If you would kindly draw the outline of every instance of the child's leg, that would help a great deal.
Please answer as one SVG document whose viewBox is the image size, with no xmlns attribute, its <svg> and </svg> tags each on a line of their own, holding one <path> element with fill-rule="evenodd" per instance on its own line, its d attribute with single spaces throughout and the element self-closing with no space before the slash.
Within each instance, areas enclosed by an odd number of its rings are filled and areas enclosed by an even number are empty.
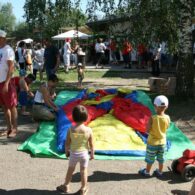
<svg viewBox="0 0 195 195">
<path fill-rule="evenodd" d="M 159 163 L 159 171 L 162 172 L 163 170 L 163 166 L 164 164 L 163 163 Z"/>
<path fill-rule="evenodd" d="M 65 186 L 68 186 L 71 181 L 73 172 L 74 172 L 75 168 L 75 166 L 69 166 L 67 172 L 65 180 Z"/>
<path fill-rule="evenodd" d="M 165 147 L 164 145 L 160 145 L 159 147 L 158 145 L 157 159 L 157 160 L 159 163 L 159 172 L 161 172 L 162 174 L 164 162 L 165 161 L 164 157 Z"/>
<path fill-rule="evenodd" d="M 87 166 L 88 168 L 89 158 L 88 151 L 84 152 L 81 154 L 80 165 L 81 181 L 81 189 L 80 189 L 82 193 L 80 194 L 86 194 L 86 193 L 88 189 L 87 187 L 88 175 Z"/>
<path fill-rule="evenodd" d="M 146 153 L 145 162 L 147 163 L 146 168 L 147 173 L 150 173 L 150 171 L 155 160 L 156 152 L 156 147 L 154 146 L 152 146 L 148 144 L 146 149 Z"/>
<path fill-rule="evenodd" d="M 67 172 L 65 180 L 65 183 L 57 187 L 56 189 L 61 192 L 65 193 L 69 193 L 70 192 L 69 185 L 70 182 L 72 178 L 72 175 L 75 169 L 75 166 L 69 166 Z"/>
<path fill-rule="evenodd" d="M 27 112 L 26 111 L 26 106 L 28 102 L 28 96 L 26 91 L 21 91 L 19 94 L 19 102 L 21 106 L 21 114 L 24 115 L 28 115 L 31 113 Z"/>
<path fill-rule="evenodd" d="M 147 163 L 146 168 L 146 172 L 149 173 L 150 173 L 150 171 L 152 167 L 153 164 L 151 164 Z"/>
<path fill-rule="evenodd" d="M 81 177 L 81 190 L 84 189 L 88 188 L 87 187 L 88 175 L 87 168 L 86 167 L 82 167 L 81 165 L 80 169 Z"/>
</svg>

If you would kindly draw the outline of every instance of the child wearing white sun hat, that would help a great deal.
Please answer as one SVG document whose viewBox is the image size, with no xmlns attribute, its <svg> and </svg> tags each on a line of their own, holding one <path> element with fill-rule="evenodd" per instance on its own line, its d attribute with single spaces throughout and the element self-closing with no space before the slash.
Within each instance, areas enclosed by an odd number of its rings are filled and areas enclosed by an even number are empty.
<svg viewBox="0 0 195 195">
<path fill-rule="evenodd" d="M 154 104 L 156 112 L 156 114 L 152 116 L 149 120 L 147 127 L 147 129 L 149 136 L 148 136 L 146 153 L 145 162 L 147 163 L 146 168 L 144 168 L 139 170 L 139 174 L 148 177 L 150 176 L 150 171 L 155 160 L 156 159 L 159 163 L 159 168 L 154 171 L 154 173 L 157 177 L 161 177 L 162 175 L 164 160 L 164 155 L 166 143 L 166 132 L 169 126 L 170 122 L 170 118 L 169 116 L 165 114 L 165 112 L 168 107 L 169 102 L 166 96 L 162 95 L 158 95 L 154 100 Z"/>
</svg>

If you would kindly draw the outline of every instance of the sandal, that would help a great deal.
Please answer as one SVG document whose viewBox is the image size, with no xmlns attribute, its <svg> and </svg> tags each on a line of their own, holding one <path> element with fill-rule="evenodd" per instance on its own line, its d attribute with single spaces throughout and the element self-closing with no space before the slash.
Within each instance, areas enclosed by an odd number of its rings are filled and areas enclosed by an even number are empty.
<svg viewBox="0 0 195 195">
<path fill-rule="evenodd" d="M 57 187 L 56 188 L 57 191 L 62 192 L 66 194 L 68 194 L 70 191 L 67 185 L 61 184 L 63 185 L 61 185 Z"/>
<path fill-rule="evenodd" d="M 150 177 L 150 175 L 146 170 L 144 167 L 143 169 L 141 169 L 139 170 L 139 174 L 145 177 Z"/>
<path fill-rule="evenodd" d="M 163 173 L 158 170 L 160 169 L 156 169 L 153 174 L 157 177 L 159 178 L 163 176 Z"/>
<path fill-rule="evenodd" d="M 83 195 L 87 195 L 88 189 L 89 188 L 83 188 L 85 189 L 80 189 L 78 192 L 78 194 Z"/>
</svg>

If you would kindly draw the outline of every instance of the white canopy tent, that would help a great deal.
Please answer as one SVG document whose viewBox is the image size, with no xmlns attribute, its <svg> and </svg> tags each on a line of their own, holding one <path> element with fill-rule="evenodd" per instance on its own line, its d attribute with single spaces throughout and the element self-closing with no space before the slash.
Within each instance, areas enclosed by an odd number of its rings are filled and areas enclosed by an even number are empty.
<svg viewBox="0 0 195 195">
<path fill-rule="evenodd" d="M 26 43 L 32 43 L 34 41 L 32 39 L 28 38 L 21 41 L 24 41 Z"/>
<path fill-rule="evenodd" d="M 71 31 L 68 31 L 64 33 L 62 33 L 58 35 L 52 37 L 53 40 L 63 40 L 67 38 L 77 38 L 77 37 L 81 39 L 86 39 L 92 36 L 87 34 L 86 34 L 79 31 L 73 30 L 69 30 Z"/>
</svg>

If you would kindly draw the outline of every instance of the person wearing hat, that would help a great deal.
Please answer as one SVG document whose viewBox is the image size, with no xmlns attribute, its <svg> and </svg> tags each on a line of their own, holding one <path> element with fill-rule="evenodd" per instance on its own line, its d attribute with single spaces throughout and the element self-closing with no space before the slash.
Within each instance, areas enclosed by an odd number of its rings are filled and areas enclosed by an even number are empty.
<svg viewBox="0 0 195 195">
<path fill-rule="evenodd" d="M 11 81 L 12 75 L 14 71 L 14 64 L 15 56 L 14 51 L 6 42 L 6 32 L 2 30 L 0 30 L 0 105 L 2 108 L 6 119 L 7 129 L 6 131 L 2 132 L 1 131 L 1 135 L 7 135 L 8 138 L 15 137 L 17 133 L 17 108 L 16 110 L 17 102 L 17 95 L 16 90 L 12 82 Z"/>
<path fill-rule="evenodd" d="M 156 114 L 152 116 L 149 120 L 148 124 L 147 129 L 149 135 L 148 136 L 145 161 L 147 163 L 146 168 L 144 168 L 139 170 L 139 174 L 140 174 L 146 177 L 150 177 L 150 171 L 153 164 L 156 158 L 159 164 L 159 168 L 154 171 L 154 173 L 157 177 L 161 177 L 162 175 L 164 160 L 164 155 L 166 143 L 166 132 L 170 124 L 170 118 L 169 116 L 165 114 L 165 112 L 168 107 L 168 100 L 166 96 L 162 95 L 155 97 L 154 103 Z"/>
</svg>

